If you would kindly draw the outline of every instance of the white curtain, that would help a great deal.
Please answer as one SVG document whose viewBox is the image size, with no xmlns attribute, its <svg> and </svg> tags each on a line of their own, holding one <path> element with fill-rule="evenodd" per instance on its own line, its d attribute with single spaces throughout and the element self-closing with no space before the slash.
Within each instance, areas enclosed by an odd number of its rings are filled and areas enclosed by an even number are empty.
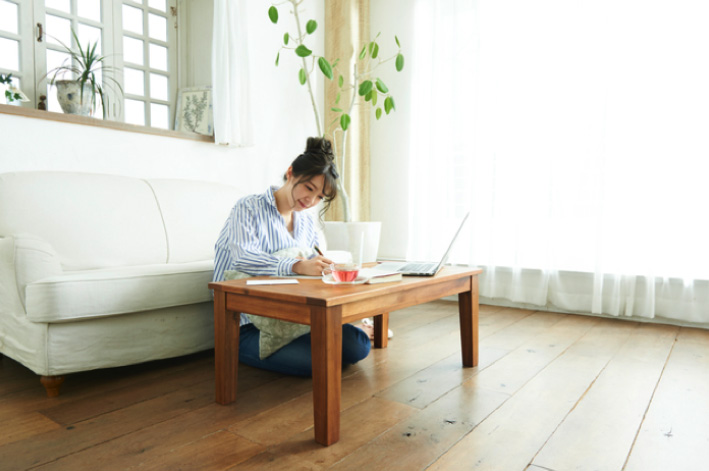
<svg viewBox="0 0 709 471">
<path fill-rule="evenodd" d="M 480 295 L 493 302 L 617 316 L 661 317 L 681 322 L 709 324 L 709 182 L 709 14 L 709 2 L 702 0 L 534 0 L 418 0 L 411 74 L 413 78 L 411 131 L 410 201 L 416 215 L 410 223 L 410 258 L 436 258 L 450 234 L 450 229 L 466 210 L 472 210 L 465 240 L 458 244 L 452 261 L 484 267 Z M 433 234 L 430 227 L 449 228 Z"/>
<path fill-rule="evenodd" d="M 214 128 L 216 144 L 235 146 L 247 146 L 252 144 L 252 134 L 249 99 L 249 70 L 247 30 L 246 0 L 214 0 L 213 42 L 212 51 L 212 67 Z"/>
</svg>

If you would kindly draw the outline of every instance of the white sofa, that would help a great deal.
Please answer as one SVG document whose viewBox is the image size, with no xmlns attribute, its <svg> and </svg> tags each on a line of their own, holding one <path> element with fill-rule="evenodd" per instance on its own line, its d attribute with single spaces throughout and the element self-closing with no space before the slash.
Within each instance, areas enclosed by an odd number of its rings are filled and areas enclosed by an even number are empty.
<svg viewBox="0 0 709 471">
<path fill-rule="evenodd" d="M 214 183 L 166 179 L 144 179 L 98 174 L 63 172 L 19 172 L 0 174 L 0 353 L 14 359 L 41 376 L 49 395 L 56 395 L 65 374 L 94 369 L 120 366 L 183 355 L 211 348 L 213 344 L 213 318 L 211 296 L 207 286 L 213 271 L 214 243 L 231 207 L 242 194 L 234 187 Z"/>
</svg>

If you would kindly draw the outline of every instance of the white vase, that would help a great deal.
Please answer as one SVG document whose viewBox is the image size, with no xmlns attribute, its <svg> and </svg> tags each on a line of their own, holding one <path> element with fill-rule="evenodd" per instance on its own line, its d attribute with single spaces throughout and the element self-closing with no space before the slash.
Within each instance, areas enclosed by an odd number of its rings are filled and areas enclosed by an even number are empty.
<svg viewBox="0 0 709 471">
<path fill-rule="evenodd" d="M 327 221 L 323 223 L 323 229 L 325 236 L 328 250 L 347 251 L 351 253 L 354 261 L 359 261 L 360 255 L 363 263 L 372 262 L 376 261 L 378 252 L 381 228 L 381 222 L 337 222 Z"/>
<path fill-rule="evenodd" d="M 83 95 L 81 94 L 80 83 L 76 80 L 59 80 L 55 82 L 57 90 L 57 99 L 64 113 L 69 114 L 74 114 L 84 116 L 91 116 L 93 111 L 92 108 L 93 96 L 90 82 L 84 82 Z"/>
</svg>

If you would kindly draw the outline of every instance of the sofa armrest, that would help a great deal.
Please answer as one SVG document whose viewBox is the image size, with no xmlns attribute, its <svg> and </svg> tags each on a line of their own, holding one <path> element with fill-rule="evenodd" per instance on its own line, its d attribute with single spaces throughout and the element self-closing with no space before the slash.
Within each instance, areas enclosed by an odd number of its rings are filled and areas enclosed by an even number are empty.
<svg viewBox="0 0 709 471">
<path fill-rule="evenodd" d="M 15 283 L 20 300 L 24 309 L 25 305 L 25 293 L 27 285 L 45 278 L 62 274 L 63 270 L 57 253 L 49 243 L 39 237 L 29 234 L 16 234 L 5 239 L 11 240 L 13 244 L 13 259 Z"/>
</svg>

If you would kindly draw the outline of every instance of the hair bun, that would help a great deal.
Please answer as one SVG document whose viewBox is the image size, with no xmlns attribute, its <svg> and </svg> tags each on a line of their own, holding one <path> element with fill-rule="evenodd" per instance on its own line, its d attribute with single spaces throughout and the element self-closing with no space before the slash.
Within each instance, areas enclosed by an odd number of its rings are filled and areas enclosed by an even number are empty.
<svg viewBox="0 0 709 471">
<path fill-rule="evenodd" d="M 334 159 L 334 156 L 332 152 L 332 145 L 330 141 L 324 138 L 320 137 L 309 137 L 307 140 L 305 152 L 306 153 L 323 154 L 330 159 Z"/>
</svg>

